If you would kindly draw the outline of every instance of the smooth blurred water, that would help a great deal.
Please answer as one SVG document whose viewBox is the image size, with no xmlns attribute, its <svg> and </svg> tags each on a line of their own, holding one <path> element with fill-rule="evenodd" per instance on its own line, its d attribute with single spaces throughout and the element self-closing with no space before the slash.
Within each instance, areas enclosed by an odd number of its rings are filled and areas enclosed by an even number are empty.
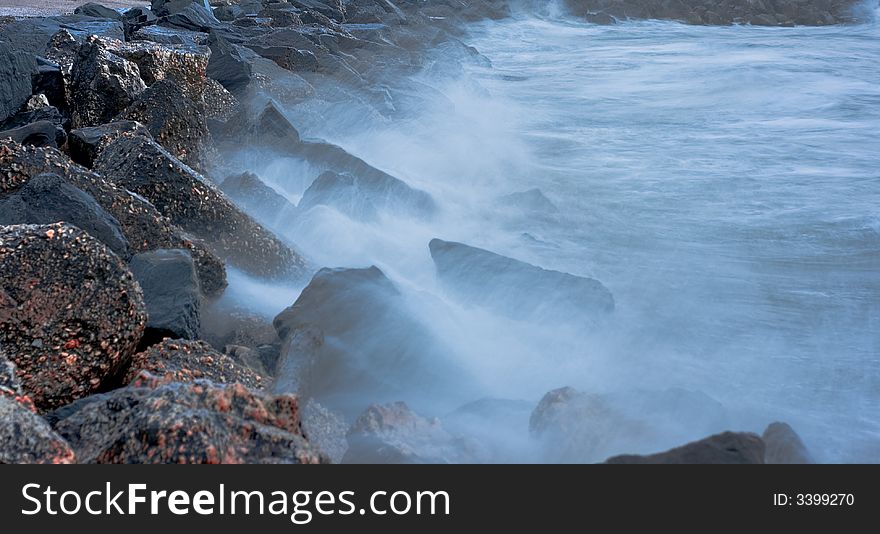
<svg viewBox="0 0 880 534">
<path fill-rule="evenodd" d="M 559 207 L 564 216 L 558 225 L 540 228 L 544 238 L 559 245 L 551 255 L 556 268 L 593 273 L 613 290 L 618 303 L 614 353 L 638 380 L 697 387 L 726 403 L 792 422 L 823 459 L 831 461 L 880 461 L 880 31 L 876 24 L 818 28 L 698 27 L 658 21 L 599 26 L 556 20 L 529 19 L 484 25 L 470 43 L 490 58 L 494 66 L 474 73 L 491 94 L 518 104 L 524 112 L 518 118 L 531 157 L 520 187 L 540 187 Z"/>
</svg>

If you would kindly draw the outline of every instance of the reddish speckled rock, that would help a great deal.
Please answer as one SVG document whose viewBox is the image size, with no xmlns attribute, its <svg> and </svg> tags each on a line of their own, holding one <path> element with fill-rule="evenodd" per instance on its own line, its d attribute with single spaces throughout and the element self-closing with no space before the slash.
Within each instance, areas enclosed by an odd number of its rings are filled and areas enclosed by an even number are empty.
<svg viewBox="0 0 880 534">
<path fill-rule="evenodd" d="M 59 176 L 66 182 L 89 194 L 109 213 L 118 221 L 133 252 L 141 252 L 164 248 L 191 248 L 199 274 L 202 291 L 209 296 L 218 295 L 226 286 L 226 276 L 224 263 L 207 249 L 205 245 L 189 236 L 173 225 L 147 201 L 119 187 L 109 179 L 74 163 L 56 149 L 28 147 L 6 140 L 0 140 L 0 196 L 17 190 L 34 177 L 44 173 L 52 173 Z"/>
<path fill-rule="evenodd" d="M 265 384 L 265 379 L 250 369 L 241 365 L 228 356 L 217 351 L 203 341 L 173 340 L 167 339 L 161 343 L 135 355 L 124 381 L 129 383 L 136 379 L 141 371 L 146 371 L 170 381 L 181 382 L 192 382 L 198 379 L 206 379 L 216 383 L 240 383 L 252 389 L 262 389 Z"/>
<path fill-rule="evenodd" d="M 18 225 L 2 227 L 0 236 L 0 341 L 15 364 L 23 388 L 33 399 L 37 407 L 44 410 L 63 405 L 97 391 L 105 381 L 128 364 L 143 332 L 146 315 L 140 288 L 122 261 L 104 245 L 83 231 L 64 222 L 50 225 Z"/>
<path fill-rule="evenodd" d="M 225 386 L 202 380 L 189 383 L 169 382 L 144 372 L 137 376 L 131 386 L 87 399 L 52 413 L 55 429 L 70 442 L 81 463 L 318 463 L 326 461 L 307 440 L 302 431 L 297 397 L 291 395 L 271 396 L 255 392 L 240 384 Z"/>
<path fill-rule="evenodd" d="M 75 456 L 69 445 L 58 434 L 54 432 L 46 421 L 37 414 L 31 399 L 24 394 L 15 372 L 15 366 L 0 352 L 0 428 L 0 464 L 51 463 L 55 464 L 74 463 Z"/>
</svg>

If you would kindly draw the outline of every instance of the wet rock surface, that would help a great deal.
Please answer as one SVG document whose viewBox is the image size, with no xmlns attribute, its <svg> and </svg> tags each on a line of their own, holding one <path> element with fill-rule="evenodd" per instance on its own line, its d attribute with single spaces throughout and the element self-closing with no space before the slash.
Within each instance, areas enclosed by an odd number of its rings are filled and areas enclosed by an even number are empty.
<svg viewBox="0 0 880 534">
<path fill-rule="evenodd" d="M 2 281 L 0 296 L 0 341 L 15 365 L 23 387 L 40 410 L 51 409 L 96 392 L 112 375 L 128 364 L 142 333 L 146 319 L 141 290 L 122 261 L 101 243 L 81 230 L 68 224 L 59 223 L 50 225 L 27 225 L 5 226 L 0 231 L 0 270 Z"/>
<path fill-rule="evenodd" d="M 171 382 L 184 382 L 189 383 L 203 379 L 219 384 L 229 384 L 238 383 L 253 389 L 262 389 L 266 382 L 264 377 L 241 365 L 228 356 L 215 350 L 205 342 L 180 339 L 167 339 L 135 355 L 123 380 L 123 384 L 128 384 L 135 380 L 142 371 L 146 371 L 158 377 Z"/>
<path fill-rule="evenodd" d="M 71 100 L 73 126 L 78 128 L 102 124 L 110 121 L 124 109 L 135 101 L 138 95 L 146 89 L 146 85 L 142 79 L 137 64 L 114 53 L 107 43 L 93 36 L 86 39 L 79 47 L 71 72 L 70 93 L 77 96 Z"/>
<path fill-rule="evenodd" d="M 230 463 L 318 463 L 323 460 L 317 450 L 308 443 L 302 432 L 297 398 L 293 396 L 271 396 L 251 391 L 242 384 L 220 385 L 204 380 L 188 383 L 170 382 L 142 372 L 130 386 L 84 400 L 50 414 L 55 430 L 71 443 L 80 463 L 190 463 L 207 464 Z"/>
<path fill-rule="evenodd" d="M 635 455 L 621 455 L 610 458 L 604 463 L 613 464 L 763 464 L 765 446 L 760 437 L 755 434 L 748 433 L 724 432 L 665 452 L 643 456 Z"/>
<path fill-rule="evenodd" d="M 143 339 L 141 345 L 161 340 L 165 337 L 189 339 L 196 339 L 200 336 L 201 295 L 198 275 L 190 251 L 183 249 L 162 249 L 136 254 L 129 263 L 130 270 L 142 289 L 148 318 Z"/>
</svg>

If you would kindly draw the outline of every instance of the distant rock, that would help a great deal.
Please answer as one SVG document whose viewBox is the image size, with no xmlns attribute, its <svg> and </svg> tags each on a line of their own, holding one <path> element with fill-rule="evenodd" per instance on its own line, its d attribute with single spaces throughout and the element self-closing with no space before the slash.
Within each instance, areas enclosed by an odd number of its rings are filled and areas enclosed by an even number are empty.
<svg viewBox="0 0 880 534">
<path fill-rule="evenodd" d="M 660 453 L 645 456 L 631 455 L 621 455 L 610 458 L 604 463 L 613 464 L 764 464 L 764 444 L 760 437 L 754 434 L 748 433 L 725 432 Z"/>
<path fill-rule="evenodd" d="M 55 430 L 69 441 L 80 463 L 146 464 L 293 463 L 319 463 L 324 459 L 303 435 L 297 398 L 291 395 L 271 396 L 253 391 L 238 383 L 224 386 L 201 379 L 191 383 L 169 382 L 145 372 L 140 374 L 130 386 L 88 398 L 50 414 Z"/>
<path fill-rule="evenodd" d="M 198 276 L 190 252 L 184 249 L 160 249 L 136 254 L 129 263 L 129 268 L 143 290 L 148 318 L 141 346 L 157 343 L 166 337 L 177 339 L 197 339 L 200 334 L 201 296 Z"/>
<path fill-rule="evenodd" d="M 266 277 L 303 276 L 307 265 L 301 256 L 267 230 L 237 208 L 217 187 L 150 139 L 135 135 L 124 135 L 111 142 L 95 162 L 95 169 L 108 176 L 113 176 L 116 183 L 146 198 L 163 214 L 185 230 L 203 239 L 220 256 L 253 275 Z"/>
<path fill-rule="evenodd" d="M 347 434 L 348 448 L 341 463 L 356 464 L 445 464 L 474 462 L 468 454 L 468 443 L 449 434 L 437 419 L 427 419 L 416 414 L 403 402 L 395 402 L 391 404 L 370 406 L 355 422 Z"/>
<path fill-rule="evenodd" d="M 15 192 L 6 196 L 0 196 L 0 225 L 27 224 L 49 224 L 62 221 L 72 224 L 87 232 L 107 246 L 123 259 L 128 259 L 131 255 L 128 242 L 118 221 L 103 209 L 92 196 L 64 181 L 58 175 L 46 173 L 36 176 Z"/>
<path fill-rule="evenodd" d="M 192 383 L 197 380 L 205 379 L 217 384 L 226 384 L 239 383 L 252 389 L 262 389 L 265 384 L 264 377 L 241 365 L 228 356 L 213 349 L 206 342 L 178 339 L 167 339 L 135 355 L 123 380 L 123 384 L 128 384 L 137 379 L 140 373 L 144 371 L 170 382 Z"/>
<path fill-rule="evenodd" d="M 436 212 L 436 205 L 428 193 L 413 188 L 404 182 L 384 173 L 370 173 L 364 176 L 325 171 L 306 189 L 297 207 L 301 210 L 308 209 L 318 205 L 328 205 L 357 220 L 370 221 L 378 220 L 380 214 L 403 215 L 421 217 L 429 217 Z"/>
<path fill-rule="evenodd" d="M 538 319 L 556 322 L 591 323 L 614 310 L 614 300 L 608 289 L 601 283 L 593 279 L 545 269 L 464 244 L 433 239 L 428 245 L 437 270 L 438 277 L 450 291 L 464 303 L 485 307 L 512 318 L 525 320 Z"/>
<path fill-rule="evenodd" d="M 767 427 L 763 434 L 762 438 L 766 446 L 764 459 L 766 464 L 813 464 L 815 461 L 798 435 L 789 424 L 778 422 L 774 422 Z"/>
<path fill-rule="evenodd" d="M 1 227 L 0 233 L 0 341 L 17 367 L 23 388 L 33 399 L 37 407 L 43 410 L 51 409 L 96 392 L 113 375 L 128 364 L 143 331 L 146 317 L 140 288 L 119 258 L 93 237 L 66 223 L 47 225 L 21 225 Z"/>
<path fill-rule="evenodd" d="M 118 11 L 93 2 L 88 2 L 78 7 L 74 10 L 74 14 L 88 16 L 98 18 L 102 18 L 114 20 L 122 20 L 122 14 Z"/>
</svg>

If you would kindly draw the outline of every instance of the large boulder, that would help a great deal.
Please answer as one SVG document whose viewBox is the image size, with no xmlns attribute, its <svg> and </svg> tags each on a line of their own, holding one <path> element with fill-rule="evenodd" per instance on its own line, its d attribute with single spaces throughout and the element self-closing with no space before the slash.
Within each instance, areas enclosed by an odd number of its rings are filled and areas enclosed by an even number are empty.
<svg viewBox="0 0 880 534">
<path fill-rule="evenodd" d="M 199 100 L 203 92 L 206 78 L 206 71 L 210 54 L 210 49 L 204 46 L 159 44 L 147 41 L 141 41 L 121 42 L 117 41 L 112 46 L 114 53 L 131 61 L 138 65 L 140 76 L 148 87 L 159 81 L 164 80 L 173 81 L 183 92 L 187 97 L 193 100 Z"/>
<path fill-rule="evenodd" d="M 118 115 L 117 120 L 135 121 L 144 125 L 150 133 L 151 137 L 175 157 L 192 168 L 201 169 L 203 165 L 206 138 L 208 131 L 202 109 L 192 100 L 187 95 L 178 83 L 170 79 L 163 79 L 155 83 L 143 92 L 137 100 Z"/>
<path fill-rule="evenodd" d="M 133 253 L 164 248 L 187 248 L 191 250 L 198 269 L 202 291 L 208 296 L 217 296 L 226 286 L 226 276 L 224 263 L 202 243 L 173 225 L 148 202 L 141 197 L 121 188 L 106 178 L 76 164 L 56 150 L 23 146 L 13 142 L 0 140 L 0 197 L 13 192 L 36 176 L 46 173 L 57 174 L 66 182 L 89 194 L 111 215 L 118 221 Z"/>
<path fill-rule="evenodd" d="M 0 38 L 0 123 L 15 114 L 27 101 L 32 92 L 31 76 L 36 69 L 36 63 L 34 57 L 24 52 L 13 49 L 9 44 L 4 42 Z"/>
<path fill-rule="evenodd" d="M 65 223 L 48 225 L 19 225 L 3 227 L 0 234 L 0 345 L 6 347 L 15 364 L 24 389 L 33 399 L 37 407 L 44 410 L 60 406 L 93 393 L 128 363 L 141 337 L 146 319 L 141 290 L 122 261 L 101 243 L 81 230 Z"/>
<path fill-rule="evenodd" d="M 31 401 L 23 392 L 15 372 L 15 366 L 0 352 L 0 422 L 0 464 L 65 464 L 74 463 L 75 455 L 67 442 L 53 431 L 48 422 L 37 414 Z"/>
<path fill-rule="evenodd" d="M 97 3 L 89 2 L 78 7 L 74 10 L 74 14 L 84 15 L 97 18 L 101 18 L 115 20 L 122 20 L 122 15 L 120 12 Z"/>
<path fill-rule="evenodd" d="M 270 227 L 275 227 L 278 221 L 294 211 L 294 207 L 288 200 L 273 189 L 262 182 L 258 176 L 249 172 L 239 174 L 227 177 L 221 185 L 221 189 L 240 207 L 260 222 Z"/>
<path fill-rule="evenodd" d="M 97 126 L 80 128 L 71 130 L 68 139 L 68 152 L 72 160 L 86 167 L 91 168 L 101 151 L 112 141 L 126 131 L 148 136 L 152 135 L 143 125 L 135 121 L 115 121 Z"/>
<path fill-rule="evenodd" d="M 612 464 L 764 464 L 765 446 L 760 437 L 752 433 L 723 432 L 692 443 L 663 452 L 649 455 L 621 455 L 609 458 L 605 463 Z"/>
<path fill-rule="evenodd" d="M 248 49 L 232 43 L 217 34 L 212 33 L 209 42 L 211 54 L 207 69 L 207 75 L 221 84 L 228 90 L 234 94 L 240 94 L 251 82 L 253 74 L 253 59 L 258 57 L 256 53 Z"/>
<path fill-rule="evenodd" d="M 342 460 L 343 463 L 356 464 L 427 464 L 473 463 L 473 457 L 469 455 L 469 444 L 446 431 L 438 419 L 427 419 L 415 413 L 403 402 L 396 402 L 383 405 L 372 405 L 356 420 L 347 434 L 348 448 Z"/>
<path fill-rule="evenodd" d="M 69 441 L 80 463 L 209 463 L 318 463 L 323 460 L 319 453 L 306 439 L 302 432 L 297 398 L 291 395 L 271 396 L 255 392 L 238 383 L 224 386 L 201 379 L 190 383 L 170 382 L 142 372 L 130 386 L 86 399 L 51 414 L 55 430 Z"/>
<path fill-rule="evenodd" d="M 614 310 L 614 300 L 609 290 L 601 283 L 593 279 L 545 269 L 482 249 L 459 243 L 433 239 L 429 244 L 429 249 L 437 270 L 437 275 L 450 292 L 463 302 L 488 308 L 511 318 L 523 320 L 546 320 L 554 322 L 592 323 Z"/>
<path fill-rule="evenodd" d="M 545 461 L 556 463 L 592 463 L 622 452 L 645 453 L 720 431 L 728 426 L 727 413 L 720 404 L 704 394 L 680 389 L 657 391 L 632 391 L 609 394 L 587 394 L 567 387 L 547 392 L 530 416 L 529 429 L 540 449 L 540 454 Z"/>
<path fill-rule="evenodd" d="M 136 98 L 146 87 L 136 64 L 114 53 L 107 42 L 92 35 L 80 45 L 72 68 L 70 88 L 72 113 L 71 118 L 73 127 L 77 128 L 102 124 L 108 122 L 134 102 Z"/>
<path fill-rule="evenodd" d="M 135 355 L 122 383 L 128 384 L 135 380 L 141 372 L 145 371 L 172 382 L 190 382 L 205 379 L 217 384 L 225 384 L 240 383 L 252 389 L 262 389 L 266 382 L 262 376 L 241 365 L 228 356 L 217 351 L 204 342 L 178 339 L 167 339 Z"/>
<path fill-rule="evenodd" d="M 356 269 L 322 269 L 316 274 L 294 303 L 275 318 L 274 325 L 284 343 L 276 372 L 276 381 L 290 389 L 276 387 L 276 391 L 294 391 L 306 398 L 313 397 L 329 408 L 354 419 L 369 403 L 402 400 L 419 410 L 452 408 L 474 393 L 476 388 L 469 376 L 455 363 L 452 350 L 420 321 L 396 286 L 376 267 Z"/>
<path fill-rule="evenodd" d="M 301 211 L 319 205 L 325 205 L 333 207 L 342 213 L 357 220 L 372 221 L 377 220 L 382 214 L 424 217 L 431 216 L 436 210 L 436 205 L 428 193 L 411 187 L 404 182 L 384 173 L 370 173 L 366 175 L 354 175 L 350 173 L 338 173 L 331 171 L 325 171 L 304 192 L 298 206 Z"/>
<path fill-rule="evenodd" d="M 768 464 L 813 464 L 815 461 L 797 433 L 787 423 L 779 422 L 774 422 L 767 427 L 762 436 L 765 446 L 764 462 Z"/>
<path fill-rule="evenodd" d="M 132 258 L 129 264 L 131 272 L 142 288 L 148 317 L 142 346 L 160 341 L 165 337 L 188 339 L 198 339 L 200 331 L 201 296 L 198 277 L 190 251 L 183 249 L 160 249 L 153 251 L 139 253 Z"/>
<path fill-rule="evenodd" d="M 63 29 L 77 41 L 82 41 L 91 36 L 118 39 L 124 39 L 124 32 L 122 23 L 116 20 L 100 19 L 83 15 L 75 14 L 47 17 L 30 17 L 20 18 L 0 25 L 0 41 L 6 41 L 16 48 L 32 56 L 45 57 L 50 47 L 49 43 L 53 36 Z"/>
<path fill-rule="evenodd" d="M 296 252 L 240 210 L 213 184 L 150 139 L 136 135 L 123 135 L 109 144 L 95 163 L 95 169 L 108 176 L 113 176 L 116 183 L 146 198 L 163 214 L 185 230 L 205 240 L 217 254 L 249 273 L 263 277 L 300 276 L 306 272 L 306 262 Z"/>
<path fill-rule="evenodd" d="M 62 127 L 49 121 L 36 121 L 16 128 L 0 131 L 0 139 L 10 139 L 18 143 L 39 147 L 48 147 L 57 148 L 64 145 L 66 139 L 66 135 Z"/>
<path fill-rule="evenodd" d="M 131 255 L 128 242 L 118 221 L 111 215 L 89 194 L 61 179 L 58 175 L 46 173 L 36 176 L 16 191 L 6 196 L 0 196 L 0 225 L 27 224 L 47 224 L 62 221 L 72 224 L 87 232 L 107 246 L 123 259 L 128 259 Z"/>
</svg>

